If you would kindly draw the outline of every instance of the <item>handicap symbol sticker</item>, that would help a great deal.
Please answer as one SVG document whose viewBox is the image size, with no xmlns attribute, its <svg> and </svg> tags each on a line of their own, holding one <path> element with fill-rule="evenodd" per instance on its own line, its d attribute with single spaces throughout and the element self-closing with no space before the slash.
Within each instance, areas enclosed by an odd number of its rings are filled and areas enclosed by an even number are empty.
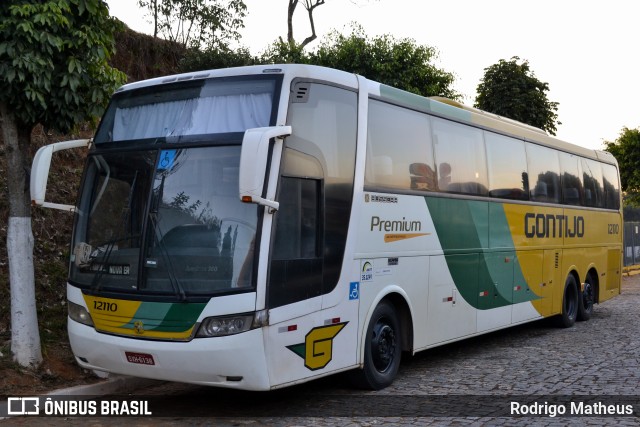
<svg viewBox="0 0 640 427">
<path fill-rule="evenodd" d="M 350 283 L 349 300 L 355 300 L 359 299 L 359 282 L 352 282 Z"/>
<path fill-rule="evenodd" d="M 176 150 L 164 150 L 160 152 L 160 157 L 157 168 L 158 171 L 169 170 L 173 167 L 176 155 Z"/>
</svg>

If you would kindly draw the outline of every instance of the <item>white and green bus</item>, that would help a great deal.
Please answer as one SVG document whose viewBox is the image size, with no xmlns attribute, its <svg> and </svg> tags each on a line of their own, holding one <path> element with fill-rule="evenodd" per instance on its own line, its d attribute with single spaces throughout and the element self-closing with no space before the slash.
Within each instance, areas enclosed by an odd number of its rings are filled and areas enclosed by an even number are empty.
<svg viewBox="0 0 640 427">
<path fill-rule="evenodd" d="M 251 390 L 273 390 L 350 369 L 357 384 L 378 390 L 390 384 L 396 375 L 402 352 L 410 353 L 553 315 L 565 327 L 590 318 L 594 305 L 619 294 L 621 283 L 622 225 L 620 184 L 616 161 L 610 154 L 565 143 L 529 126 L 442 99 L 427 99 L 346 72 L 306 65 L 278 65 L 224 69 L 165 77 L 125 85 L 115 93 L 92 141 L 66 142 L 43 147 L 34 160 L 31 191 L 35 203 L 75 211 L 68 285 L 68 333 L 75 358 L 83 368 L 142 377 Z M 76 206 L 56 205 L 44 201 L 51 153 L 80 145 L 90 146 Z"/>
</svg>

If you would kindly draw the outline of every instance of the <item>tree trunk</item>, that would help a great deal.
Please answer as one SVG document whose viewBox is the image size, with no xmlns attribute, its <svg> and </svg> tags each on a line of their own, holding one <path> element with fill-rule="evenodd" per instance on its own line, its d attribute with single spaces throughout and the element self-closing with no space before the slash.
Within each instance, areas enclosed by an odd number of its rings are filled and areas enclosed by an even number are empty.
<svg viewBox="0 0 640 427">
<path fill-rule="evenodd" d="M 158 37 L 158 0 L 153 0 L 153 4 L 154 10 L 153 14 L 154 16 L 154 38 L 157 39 Z"/>
<path fill-rule="evenodd" d="M 0 120 L 7 154 L 9 214 L 7 241 L 11 302 L 11 328 L 12 332 L 11 349 L 14 360 L 22 366 L 38 366 L 42 361 L 42 357 L 36 309 L 34 267 L 33 258 L 33 236 L 31 226 L 30 198 L 27 175 L 31 129 L 24 126 L 18 126 L 14 115 L 6 104 L 0 102 Z"/>
<path fill-rule="evenodd" d="M 287 25 L 288 30 L 287 39 L 288 44 L 291 48 L 295 47 L 295 41 L 293 33 L 293 17 L 296 7 L 298 3 L 298 0 L 289 0 L 288 10 Z"/>
</svg>

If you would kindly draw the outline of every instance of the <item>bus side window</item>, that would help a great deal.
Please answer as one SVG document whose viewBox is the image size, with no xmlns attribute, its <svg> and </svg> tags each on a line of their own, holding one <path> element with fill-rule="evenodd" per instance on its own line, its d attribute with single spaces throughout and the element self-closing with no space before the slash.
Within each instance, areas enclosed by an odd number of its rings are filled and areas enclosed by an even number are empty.
<svg viewBox="0 0 640 427">
<path fill-rule="evenodd" d="M 604 196 L 602 182 L 602 168 L 599 162 L 589 159 L 582 159 L 581 161 L 583 181 L 585 192 L 585 205 L 589 207 L 604 207 Z"/>
<path fill-rule="evenodd" d="M 489 195 L 492 197 L 521 200 L 528 200 L 529 196 L 529 183 L 527 170 L 526 153 L 523 141 L 513 138 L 485 131 L 485 139 L 487 151 L 487 156 L 489 180 Z M 538 189 L 543 192 L 542 186 Z M 543 190 L 546 192 L 546 185 Z"/>
<path fill-rule="evenodd" d="M 584 205 L 584 192 L 580 175 L 578 160 L 578 157 L 574 155 L 566 153 L 560 153 L 561 179 L 563 199 L 563 204 L 574 205 Z"/>
<path fill-rule="evenodd" d="M 433 137 L 435 153 L 435 159 L 438 165 L 438 190 L 443 191 L 473 195 L 488 196 L 488 190 L 486 154 L 483 135 L 480 129 L 434 117 L 432 121 Z"/>
<path fill-rule="evenodd" d="M 616 167 L 609 164 L 602 164 L 604 194 L 605 200 L 605 207 L 608 209 L 620 209 L 620 189 Z"/>
<path fill-rule="evenodd" d="M 416 190 L 435 191 L 436 187 L 429 115 L 406 108 L 376 100 L 370 99 L 369 103 L 367 139 L 367 158 L 365 170 L 365 184 L 377 187 L 407 190 Z"/>
<path fill-rule="evenodd" d="M 552 203 L 560 203 L 560 166 L 557 152 L 546 147 L 540 146 L 535 144 L 527 143 L 526 146 L 527 156 L 528 176 L 531 184 L 530 197 L 532 201 Z"/>
</svg>

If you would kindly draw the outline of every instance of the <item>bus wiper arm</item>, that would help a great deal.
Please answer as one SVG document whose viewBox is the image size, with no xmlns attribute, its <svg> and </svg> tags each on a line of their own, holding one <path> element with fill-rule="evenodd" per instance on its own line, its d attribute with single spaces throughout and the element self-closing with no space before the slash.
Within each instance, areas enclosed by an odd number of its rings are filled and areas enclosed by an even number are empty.
<svg viewBox="0 0 640 427">
<path fill-rule="evenodd" d="M 175 274 L 170 255 L 165 244 L 162 240 L 157 220 L 157 212 L 149 212 L 149 218 L 151 222 L 154 233 L 155 239 L 157 243 L 169 277 L 169 280 L 180 301 L 186 301 L 186 294 L 184 289 L 180 282 L 177 278 Z"/>
</svg>

